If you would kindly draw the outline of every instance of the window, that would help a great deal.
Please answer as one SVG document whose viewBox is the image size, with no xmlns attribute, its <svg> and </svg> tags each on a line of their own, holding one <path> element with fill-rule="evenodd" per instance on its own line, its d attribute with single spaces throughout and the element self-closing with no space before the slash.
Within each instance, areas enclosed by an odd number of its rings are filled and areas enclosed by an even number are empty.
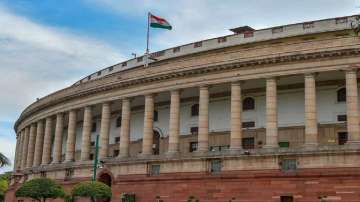
<svg viewBox="0 0 360 202">
<path fill-rule="evenodd" d="M 242 105 L 243 110 L 254 110 L 255 108 L 255 100 L 251 97 L 246 97 L 243 101 L 243 107 Z"/>
<path fill-rule="evenodd" d="M 340 17 L 342 18 L 337 18 L 336 20 L 336 24 L 348 23 L 346 22 L 348 21 L 347 17 Z"/>
<path fill-rule="evenodd" d="M 115 143 L 119 143 L 120 141 L 120 137 L 115 137 Z"/>
<path fill-rule="evenodd" d="M 303 23 L 303 29 L 309 29 L 314 27 L 314 22 L 307 22 Z"/>
<path fill-rule="evenodd" d="M 246 138 L 242 138 L 242 145 L 243 149 L 254 149 L 255 145 L 255 142 L 254 137 L 250 137 Z"/>
<path fill-rule="evenodd" d="M 346 88 L 342 88 L 338 90 L 337 93 L 337 102 L 346 102 Z"/>
<path fill-rule="evenodd" d="M 97 125 L 95 121 L 94 123 L 93 121 L 92 126 L 91 132 L 96 132 L 97 128 Z"/>
<path fill-rule="evenodd" d="M 46 172 L 45 171 L 41 171 L 40 174 L 41 177 L 46 177 Z"/>
<path fill-rule="evenodd" d="M 74 170 L 71 168 L 67 168 L 69 169 L 65 169 L 65 180 L 67 180 L 71 178 L 74 174 Z"/>
<path fill-rule="evenodd" d="M 297 160 L 295 159 L 283 159 L 281 162 L 281 167 L 282 171 L 295 171 L 297 168 Z"/>
<path fill-rule="evenodd" d="M 231 147 L 229 145 L 225 145 L 223 146 L 210 146 L 209 151 L 215 152 L 218 151 L 224 151 L 229 149 Z"/>
<path fill-rule="evenodd" d="M 198 142 L 190 142 L 189 152 L 193 152 L 197 150 L 198 144 Z"/>
<path fill-rule="evenodd" d="M 91 159 L 89 160 L 94 160 L 94 154 L 92 152 L 89 157 Z"/>
<path fill-rule="evenodd" d="M 151 165 L 150 170 L 150 174 L 151 176 L 155 176 L 160 175 L 160 165 Z"/>
<path fill-rule="evenodd" d="M 199 114 L 199 104 L 195 104 L 191 106 L 191 116 L 198 116 Z"/>
<path fill-rule="evenodd" d="M 193 136 L 194 135 L 198 134 L 198 127 L 192 127 L 190 128 L 190 132 Z"/>
<path fill-rule="evenodd" d="M 113 153 L 113 157 L 117 157 L 119 154 L 119 150 L 114 150 Z"/>
<path fill-rule="evenodd" d="M 347 115 L 338 115 L 337 117 L 337 121 L 340 122 L 346 122 L 347 120 Z"/>
<path fill-rule="evenodd" d="M 197 48 L 202 46 L 202 42 L 201 41 L 199 42 L 195 42 L 194 44 L 194 48 Z"/>
<path fill-rule="evenodd" d="M 280 202 L 293 202 L 294 200 L 293 196 L 280 196 Z"/>
<path fill-rule="evenodd" d="M 122 68 L 123 67 L 127 66 L 127 62 L 123 62 L 122 64 Z"/>
<path fill-rule="evenodd" d="M 110 68 L 109 66 L 109 70 L 108 68 L 109 72 L 113 71 L 113 66 L 111 66 Z"/>
<path fill-rule="evenodd" d="M 154 113 L 154 117 L 153 118 L 154 122 L 157 122 L 158 120 L 158 111 L 155 110 Z"/>
<path fill-rule="evenodd" d="M 143 61 L 143 57 L 138 57 L 137 60 L 137 62 L 142 62 Z"/>
<path fill-rule="evenodd" d="M 255 122 L 253 121 L 249 121 L 247 122 L 242 122 L 242 128 L 251 128 L 255 127 Z"/>
<path fill-rule="evenodd" d="M 218 43 L 223 43 L 227 41 L 227 38 L 225 37 L 221 37 L 219 38 L 218 39 Z"/>
<path fill-rule="evenodd" d="M 93 146 L 95 146 L 95 141 L 91 141 L 90 145 Z"/>
<path fill-rule="evenodd" d="M 97 76 L 100 76 L 101 75 L 101 71 L 99 71 L 98 73 L 97 71 Z"/>
<path fill-rule="evenodd" d="M 180 52 L 180 47 L 177 47 L 173 48 L 173 53 L 174 53 Z"/>
<path fill-rule="evenodd" d="M 122 119 L 122 118 L 120 115 L 116 120 L 116 127 L 121 127 Z"/>
<path fill-rule="evenodd" d="M 254 36 L 254 35 L 253 31 L 245 31 L 244 34 L 244 38 L 249 38 Z"/>
<path fill-rule="evenodd" d="M 272 29 L 272 33 L 275 34 L 275 33 L 279 33 L 283 32 L 283 27 L 276 27 Z"/>
<path fill-rule="evenodd" d="M 282 141 L 284 142 L 280 142 L 278 143 L 280 148 L 289 148 L 290 143 L 286 141 Z"/>
<path fill-rule="evenodd" d="M 346 132 L 339 132 L 338 135 L 338 143 L 339 145 L 343 145 L 347 143 L 346 142 L 348 141 L 348 133 Z"/>
<path fill-rule="evenodd" d="M 217 159 L 215 160 L 211 160 L 210 163 L 210 171 L 212 174 L 216 174 L 221 172 L 222 163 L 221 160 Z"/>
</svg>

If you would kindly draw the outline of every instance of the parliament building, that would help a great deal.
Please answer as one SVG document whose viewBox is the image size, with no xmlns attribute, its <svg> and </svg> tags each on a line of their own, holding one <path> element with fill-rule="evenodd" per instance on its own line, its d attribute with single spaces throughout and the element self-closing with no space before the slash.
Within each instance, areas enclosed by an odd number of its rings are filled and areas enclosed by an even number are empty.
<svg viewBox="0 0 360 202">
<path fill-rule="evenodd" d="M 248 26 L 231 29 L 233 34 L 183 45 L 152 53 L 150 57 L 140 56 L 103 69 L 85 77 L 68 87 L 41 98 L 24 109 L 14 127 L 17 137 L 15 165 L 10 187 L 6 195 L 6 202 L 28 202 L 32 200 L 15 197 L 15 191 L 27 180 L 42 177 L 55 179 L 69 191 L 78 182 L 92 180 L 96 137 L 99 136 L 99 163 L 95 179 L 111 186 L 113 194 L 111 201 L 118 202 L 125 196 L 135 197 L 136 202 L 180 202 L 192 197 L 203 202 L 309 202 L 329 201 L 360 202 L 360 117 L 358 69 L 360 69 L 360 37 L 356 31 L 359 26 L 359 16 L 348 16 L 336 18 L 292 24 L 256 30 Z"/>
</svg>

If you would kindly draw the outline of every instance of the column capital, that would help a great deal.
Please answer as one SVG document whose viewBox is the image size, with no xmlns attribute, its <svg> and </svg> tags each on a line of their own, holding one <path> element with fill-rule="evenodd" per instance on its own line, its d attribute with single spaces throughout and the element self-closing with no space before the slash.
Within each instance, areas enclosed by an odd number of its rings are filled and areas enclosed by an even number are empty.
<svg viewBox="0 0 360 202">
<path fill-rule="evenodd" d="M 149 97 L 147 98 L 152 98 L 156 96 L 154 93 L 147 93 L 149 94 L 145 94 L 144 97 L 146 98 Z"/>
<path fill-rule="evenodd" d="M 274 80 L 276 81 L 280 78 L 277 76 L 265 76 L 264 79 L 268 81 L 269 80 Z"/>
<path fill-rule="evenodd" d="M 200 85 L 199 88 L 200 91 L 205 90 L 210 90 L 208 89 L 212 86 L 208 85 Z"/>
<path fill-rule="evenodd" d="M 304 73 L 304 76 L 307 77 L 317 77 L 319 73 L 317 72 L 307 72 L 309 73 Z"/>
<path fill-rule="evenodd" d="M 360 67 L 360 66 L 353 66 L 349 65 L 348 67 L 345 67 L 341 69 L 341 71 L 348 72 L 352 72 L 357 73 Z"/>
</svg>

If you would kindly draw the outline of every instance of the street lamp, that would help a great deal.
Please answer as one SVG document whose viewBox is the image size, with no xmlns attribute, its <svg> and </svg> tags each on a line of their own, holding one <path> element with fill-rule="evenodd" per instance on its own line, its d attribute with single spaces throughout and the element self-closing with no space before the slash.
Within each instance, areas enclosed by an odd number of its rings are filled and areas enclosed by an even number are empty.
<svg viewBox="0 0 360 202">
<path fill-rule="evenodd" d="M 96 136 L 95 149 L 95 154 L 93 166 L 93 177 L 92 181 L 96 181 L 96 175 L 98 164 L 98 159 L 99 143 L 99 135 Z"/>
</svg>

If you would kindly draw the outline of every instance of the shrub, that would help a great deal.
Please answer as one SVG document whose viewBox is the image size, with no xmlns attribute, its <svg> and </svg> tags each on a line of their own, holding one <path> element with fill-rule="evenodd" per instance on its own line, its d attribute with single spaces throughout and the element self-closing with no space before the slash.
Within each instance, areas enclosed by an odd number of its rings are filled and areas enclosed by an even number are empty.
<svg viewBox="0 0 360 202">
<path fill-rule="evenodd" d="M 44 202 L 49 198 L 62 198 L 66 195 L 65 194 L 64 190 L 61 185 L 58 184 L 53 180 L 46 178 L 37 178 L 39 179 L 35 179 L 25 182 L 15 193 L 16 197 L 28 197 L 40 202 Z"/>
<path fill-rule="evenodd" d="M 92 181 L 88 181 L 86 182 L 82 182 L 74 186 L 73 190 L 72 191 L 72 197 L 89 197 L 93 202 L 98 198 L 111 198 L 112 195 L 111 188 L 107 185 L 101 182 Z"/>
</svg>

